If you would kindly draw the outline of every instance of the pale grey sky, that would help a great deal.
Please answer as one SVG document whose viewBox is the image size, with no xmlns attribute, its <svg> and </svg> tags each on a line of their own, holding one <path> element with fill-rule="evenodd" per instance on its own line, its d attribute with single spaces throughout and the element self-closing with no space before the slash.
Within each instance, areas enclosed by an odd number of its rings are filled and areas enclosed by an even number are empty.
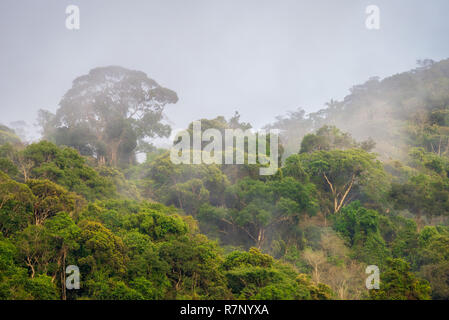
<svg viewBox="0 0 449 320">
<path fill-rule="evenodd" d="M 185 127 L 188 122 L 202 117 L 231 116 L 238 108 L 244 121 L 249 121 L 258 127 L 273 121 L 275 116 L 300 107 L 310 112 L 317 110 L 331 99 L 343 99 L 350 87 L 363 82 L 372 76 L 384 77 L 413 68 L 417 59 L 429 58 L 439 60 L 449 57 L 449 1 L 445 0 L 317 0 L 311 1 L 289 0 L 266 1 L 262 0 L 113 0 L 0 0 L 0 122 L 6 124 L 16 120 L 24 120 L 31 124 L 35 122 L 37 109 L 44 108 L 55 111 L 60 98 L 71 86 L 71 80 L 98 66 L 117 65 L 143 71 L 162 85 L 176 91 L 180 99 L 178 103 L 167 107 L 166 112 L 174 128 Z M 65 29 L 65 7 L 70 4 L 78 5 L 81 13 L 81 28 L 78 32 Z M 381 28 L 377 31 L 365 29 L 365 7 L 371 4 L 379 6 Z"/>
</svg>

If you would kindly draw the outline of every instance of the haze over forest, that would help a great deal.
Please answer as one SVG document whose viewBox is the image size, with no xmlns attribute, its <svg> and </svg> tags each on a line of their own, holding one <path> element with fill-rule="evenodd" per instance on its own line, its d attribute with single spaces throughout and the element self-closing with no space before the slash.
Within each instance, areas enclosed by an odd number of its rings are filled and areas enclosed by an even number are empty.
<svg viewBox="0 0 449 320">
<path fill-rule="evenodd" d="M 289 0 L 277 5 L 267 1 L 224 2 L 212 1 L 133 2 L 81 2 L 81 30 L 64 30 L 64 10 L 67 2 L 1 1 L 0 33 L 5 44 L 0 65 L 4 72 L 0 80 L 1 107 L 0 130 L 0 300 L 412 300 L 449 300 L 449 51 L 447 39 L 447 2 L 379 1 L 381 29 L 366 30 L 365 1 L 349 1 L 344 7 L 331 1 L 318 1 L 313 5 Z M 262 176 L 259 171 L 267 166 L 249 140 L 232 146 L 230 155 L 256 159 L 256 163 L 232 164 L 221 161 L 193 164 L 176 164 L 171 159 L 172 131 L 181 128 L 192 134 L 195 120 L 200 120 L 202 133 L 211 128 L 224 138 L 226 130 L 275 129 L 279 131 L 279 146 L 270 141 L 264 147 L 270 156 L 276 152 L 276 172 Z M 379 279 L 366 283 L 367 270 L 379 270 Z M 81 277 L 71 282 L 73 273 Z M 211 141 L 201 141 L 202 148 Z"/>
<path fill-rule="evenodd" d="M 185 128 L 191 121 L 204 117 L 209 119 L 219 115 L 230 117 L 238 109 L 243 119 L 258 129 L 273 121 L 276 116 L 301 108 L 308 112 L 314 112 L 324 107 L 331 99 L 342 100 L 354 85 L 363 83 L 373 76 L 386 77 L 415 68 L 416 60 L 429 58 L 438 61 L 447 57 L 449 46 L 447 40 L 449 4 L 445 1 L 432 1 L 432 5 L 420 0 L 376 1 L 380 9 L 381 26 L 379 30 L 367 30 L 365 26 L 366 8 L 372 2 L 356 0 L 346 1 L 344 6 L 336 2 L 321 0 L 312 2 L 287 0 L 278 3 L 271 1 L 180 1 L 79 1 L 81 25 L 79 30 L 66 30 L 65 25 L 65 9 L 71 1 L 31 0 L 6 0 L 0 2 L 0 34 L 2 49 L 0 88 L 3 100 L 0 110 L 5 110 L 1 122 L 6 125 L 19 120 L 26 121 L 30 139 L 39 137 L 39 127 L 29 128 L 35 124 L 39 108 L 55 112 L 62 96 L 71 86 L 72 80 L 96 67 L 115 65 L 144 72 L 160 84 L 177 92 L 180 102 L 166 107 L 165 114 L 173 129 Z"/>
</svg>

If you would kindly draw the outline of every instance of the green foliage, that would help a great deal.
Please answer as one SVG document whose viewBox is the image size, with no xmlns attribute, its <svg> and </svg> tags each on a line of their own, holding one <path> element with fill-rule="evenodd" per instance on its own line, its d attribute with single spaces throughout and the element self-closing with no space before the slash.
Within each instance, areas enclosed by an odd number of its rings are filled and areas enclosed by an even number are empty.
<svg viewBox="0 0 449 320">
<path fill-rule="evenodd" d="M 8 143 L 11 144 L 20 144 L 21 142 L 20 138 L 15 134 L 14 130 L 11 129 L 5 126 L 0 124 L 0 145 L 3 145 Z"/>
<path fill-rule="evenodd" d="M 11 179 L 4 173 L 0 171 L 0 229 L 3 235 L 7 236 L 25 228 L 32 219 L 32 215 L 35 197 L 29 187 L 23 184 L 17 182 Z"/>
<path fill-rule="evenodd" d="M 138 290 L 131 288 L 122 281 L 116 278 L 100 278 L 96 275 L 94 275 L 94 278 L 86 281 L 86 284 L 89 295 L 89 298 L 97 300 L 143 300 L 144 297 Z"/>
<path fill-rule="evenodd" d="M 178 98 L 175 92 L 162 87 L 144 73 L 115 66 L 92 69 L 87 75 L 79 77 L 73 81 L 73 86 L 64 96 L 59 104 L 60 108 L 53 114 L 47 111 L 41 110 L 39 122 L 43 129 L 45 138 L 53 141 L 60 145 L 64 145 L 76 148 L 80 152 L 85 155 L 95 156 L 100 163 L 106 163 L 116 166 L 120 164 L 125 166 L 135 162 L 135 152 L 137 148 L 143 151 L 149 151 L 151 145 L 145 140 L 156 136 L 167 137 L 170 132 L 170 127 L 162 122 L 164 106 L 169 103 L 176 103 Z"/>
<path fill-rule="evenodd" d="M 449 228 L 446 226 L 441 226 L 435 227 L 427 226 L 420 232 L 418 240 L 419 246 L 417 252 L 416 265 L 419 270 L 419 275 L 430 282 L 432 290 L 432 299 L 448 299 L 449 295 L 449 275 L 448 271 L 449 249 Z"/>
<path fill-rule="evenodd" d="M 245 266 L 243 267 L 258 266 L 264 268 L 270 268 L 273 264 L 274 261 L 272 257 L 266 254 L 264 254 L 258 249 L 253 247 L 247 252 L 242 252 L 236 251 L 229 254 L 226 258 L 223 264 L 223 268 L 226 270 L 234 269 L 235 268 Z"/>
<path fill-rule="evenodd" d="M 62 100 L 56 114 L 40 112 L 45 137 L 55 143 L 44 141 L 24 146 L 11 129 L 0 125 L 0 299 L 312 299 L 449 299 L 449 160 L 448 75 L 449 59 L 381 80 L 374 78 L 353 88 L 343 102 L 331 101 L 324 110 L 307 115 L 300 109 L 266 128 L 281 128 L 282 146 L 290 155 L 273 176 L 258 176 L 259 165 L 174 165 L 167 150 L 151 148 L 150 138 L 167 135 L 171 128 L 161 122 L 163 107 L 178 100 L 175 93 L 158 85 L 142 73 L 115 67 L 94 69 L 88 75 L 78 78 Z M 202 120 L 202 129 L 249 129 L 252 125 L 241 122 L 237 112 L 229 121 L 221 116 Z M 381 273 L 381 289 L 367 291 L 364 285 L 366 264 L 379 265 Z M 76 264 L 81 270 L 81 289 L 65 290 L 65 267 Z M 147 161 L 141 165 L 134 162 L 137 150 L 147 152 Z M 98 84 L 112 85 L 108 90 L 94 90 Z M 85 103 L 87 99 L 95 99 L 95 104 Z M 376 141 L 376 145 L 367 135 L 367 131 Z M 378 154 L 368 152 L 375 147 Z"/>
<path fill-rule="evenodd" d="M 338 232 L 343 235 L 348 242 L 353 251 L 356 258 L 370 265 L 378 265 L 379 267 L 383 265 L 390 254 L 385 242 L 380 233 L 379 222 L 379 215 L 376 211 L 367 209 L 361 206 L 360 202 L 355 201 L 341 210 L 338 214 L 333 217 L 334 223 L 333 227 Z"/>
<path fill-rule="evenodd" d="M 8 175 L 8 176 L 13 177 L 17 176 L 19 173 L 18 169 L 15 165 L 10 159 L 6 158 L 0 158 L 0 171 L 2 171 Z"/>
<path fill-rule="evenodd" d="M 228 187 L 225 193 L 225 201 L 226 209 L 222 208 L 215 208 L 210 206 L 203 206 L 200 211 L 199 220 L 208 223 L 215 223 L 228 232 L 235 232 L 235 228 L 244 232 L 250 241 L 258 247 L 261 248 L 267 240 L 265 235 L 274 229 L 283 227 L 287 229 L 291 228 L 291 224 L 296 225 L 301 217 L 308 214 L 312 215 L 316 212 L 317 204 L 313 196 L 314 188 L 312 184 L 305 184 L 290 177 L 268 181 L 253 180 L 247 177 Z"/>
<path fill-rule="evenodd" d="M 116 196 L 116 190 L 112 181 L 101 176 L 92 168 L 87 165 L 85 160 L 76 150 L 69 148 L 59 148 L 53 144 L 45 141 L 28 146 L 24 151 L 24 159 L 31 165 L 29 178 L 38 179 L 48 179 L 67 188 L 69 190 L 84 196 L 88 200 L 107 198 Z"/>
<path fill-rule="evenodd" d="M 126 178 L 123 172 L 115 168 L 106 166 L 101 166 L 96 168 L 96 170 L 100 176 L 105 178 L 109 183 L 112 182 L 116 189 L 116 193 L 121 197 L 129 199 L 141 200 L 140 192 L 135 184 L 128 180 Z M 103 197 L 97 197 L 99 199 Z"/>
<path fill-rule="evenodd" d="M 168 276 L 174 290 L 173 294 L 179 297 L 194 299 L 199 298 L 224 299 L 230 296 L 223 275 L 219 270 L 222 259 L 218 248 L 216 244 L 207 240 L 207 238 L 201 235 L 196 235 L 192 237 L 184 236 L 175 240 L 161 244 L 160 251 L 160 257 L 167 262 L 171 271 Z"/>
<path fill-rule="evenodd" d="M 377 201 L 381 200 L 385 191 L 385 174 L 380 162 L 376 160 L 374 155 L 361 149 L 349 149 L 347 150 L 341 150 L 319 151 L 292 156 L 297 157 L 302 166 L 311 179 L 326 196 L 330 200 L 326 203 L 331 205 L 330 211 L 334 213 L 338 212 L 349 200 L 359 193 L 359 197 L 363 196 L 369 200 Z"/>
<path fill-rule="evenodd" d="M 20 267 L 16 265 L 14 260 L 17 254 L 17 248 L 8 240 L 0 236 L 0 299 L 4 300 L 23 299 L 32 299 L 32 295 L 26 291 L 25 286 L 28 280 L 26 269 Z"/>
<path fill-rule="evenodd" d="M 31 191 L 35 197 L 33 209 L 34 223 L 37 225 L 41 224 L 48 218 L 53 216 L 59 212 L 65 211 L 66 212 L 72 213 L 77 210 L 79 198 L 74 194 L 69 192 L 64 188 L 48 180 L 36 180 L 28 180 L 27 184 Z"/>
<path fill-rule="evenodd" d="M 114 234 L 100 223 L 85 220 L 80 223 L 81 234 L 80 235 L 80 257 L 78 260 L 80 264 L 80 267 L 84 268 L 90 274 L 95 274 L 97 271 L 102 274 L 110 275 L 121 274 L 125 273 L 125 267 L 127 258 L 125 252 L 125 247 L 122 239 Z"/>
<path fill-rule="evenodd" d="M 32 295 L 34 299 L 39 300 L 56 300 L 59 298 L 58 291 L 55 285 L 52 281 L 51 277 L 44 275 L 39 275 L 36 277 L 28 280 L 24 288 Z"/>
<path fill-rule="evenodd" d="M 411 154 L 414 160 L 414 165 L 420 169 L 419 173 L 413 175 L 404 183 L 393 183 L 390 192 L 390 196 L 394 205 L 400 209 L 407 209 L 416 215 L 420 227 L 422 223 L 421 218 L 423 215 L 430 220 L 435 217 L 442 216 L 447 216 L 449 211 L 449 198 L 448 159 L 432 154 L 424 152 L 423 149 L 412 149 Z"/>
<path fill-rule="evenodd" d="M 301 143 L 301 147 L 299 153 L 308 153 L 316 151 L 323 150 L 327 151 L 329 150 L 338 149 L 342 150 L 347 149 L 360 148 L 364 150 L 369 152 L 375 147 L 375 143 L 372 139 L 359 143 L 354 140 L 349 133 L 343 132 L 334 126 L 328 126 L 326 125 L 317 130 L 316 134 L 309 134 L 305 135 Z"/>
<path fill-rule="evenodd" d="M 386 266 L 386 270 L 382 271 L 381 274 L 380 289 L 376 290 L 370 290 L 370 298 L 377 300 L 426 300 L 430 299 L 430 295 L 431 289 L 429 283 L 425 280 L 417 278 L 410 270 L 409 264 L 401 259 L 389 259 Z"/>
<path fill-rule="evenodd" d="M 105 201 L 100 201 L 89 205 L 81 215 L 84 218 L 91 219 L 95 219 L 104 224 L 110 229 L 116 232 L 131 230 L 135 230 L 143 234 L 150 236 L 152 240 L 157 241 L 174 236 L 186 234 L 188 230 L 188 226 L 179 215 L 176 214 L 176 210 L 157 203 L 151 203 L 145 202 L 139 203 L 128 200 L 109 200 Z"/>
<path fill-rule="evenodd" d="M 323 284 L 313 285 L 311 281 L 304 275 L 299 275 L 295 272 L 289 266 L 276 263 L 272 257 L 261 252 L 257 248 L 252 248 L 247 252 L 234 252 L 227 256 L 223 266 L 228 284 L 235 297 L 239 299 L 247 299 L 262 300 L 266 299 L 275 300 L 291 300 L 295 299 L 314 300 L 323 300 L 332 298 L 332 292 L 330 288 Z"/>
</svg>

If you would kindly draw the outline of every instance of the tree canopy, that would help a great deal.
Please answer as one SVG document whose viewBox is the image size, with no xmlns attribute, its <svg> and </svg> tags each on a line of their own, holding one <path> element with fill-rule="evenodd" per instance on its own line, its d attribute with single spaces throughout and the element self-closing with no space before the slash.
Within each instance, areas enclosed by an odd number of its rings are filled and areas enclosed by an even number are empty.
<svg viewBox="0 0 449 320">
<path fill-rule="evenodd" d="M 71 89 L 67 91 L 59 104 L 59 108 L 54 115 L 44 109 L 40 113 L 40 121 L 45 137 L 60 145 L 72 146 L 82 154 L 94 156 L 101 162 L 115 166 L 121 163 L 133 163 L 135 150 L 147 151 L 150 145 L 148 139 L 158 136 L 167 137 L 170 133 L 170 127 L 162 122 L 164 108 L 166 104 L 178 102 L 178 98 L 175 92 L 161 86 L 142 72 L 131 70 L 116 66 L 110 66 L 93 69 L 86 75 L 81 76 L 74 80 Z"/>
</svg>

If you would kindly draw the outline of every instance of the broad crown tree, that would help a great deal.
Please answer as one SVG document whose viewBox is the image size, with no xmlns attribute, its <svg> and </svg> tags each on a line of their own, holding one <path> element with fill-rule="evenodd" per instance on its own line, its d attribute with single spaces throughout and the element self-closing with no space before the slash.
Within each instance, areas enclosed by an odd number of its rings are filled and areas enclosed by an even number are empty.
<svg viewBox="0 0 449 320">
<path fill-rule="evenodd" d="M 140 71 L 129 70 L 118 66 L 110 66 L 92 69 L 88 74 L 75 79 L 72 86 L 63 97 L 55 114 L 42 110 L 40 112 L 40 123 L 43 129 L 45 138 L 52 140 L 58 144 L 77 148 L 82 154 L 95 156 L 100 162 L 116 165 L 120 163 L 125 164 L 133 161 L 136 150 L 146 151 L 150 146 L 149 139 L 156 137 L 165 137 L 169 135 L 171 130 L 167 124 L 162 123 L 164 106 L 169 103 L 176 103 L 178 99 L 177 94 L 173 91 L 163 87 Z"/>
</svg>

